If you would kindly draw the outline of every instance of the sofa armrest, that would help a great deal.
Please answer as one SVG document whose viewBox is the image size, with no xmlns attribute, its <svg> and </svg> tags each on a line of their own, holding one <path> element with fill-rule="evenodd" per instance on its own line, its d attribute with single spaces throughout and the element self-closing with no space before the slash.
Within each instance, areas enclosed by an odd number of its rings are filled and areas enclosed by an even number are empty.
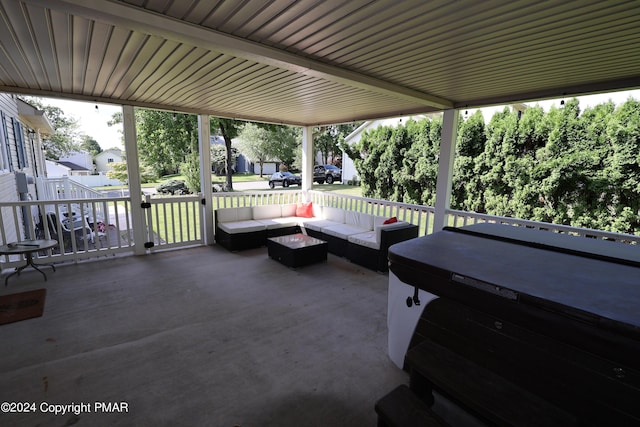
<svg viewBox="0 0 640 427">
<path fill-rule="evenodd" d="M 380 240 L 380 249 L 385 256 L 389 247 L 394 244 L 407 240 L 418 237 L 419 227 L 413 224 L 405 222 L 397 222 L 399 223 L 390 224 L 381 229 Z"/>
</svg>

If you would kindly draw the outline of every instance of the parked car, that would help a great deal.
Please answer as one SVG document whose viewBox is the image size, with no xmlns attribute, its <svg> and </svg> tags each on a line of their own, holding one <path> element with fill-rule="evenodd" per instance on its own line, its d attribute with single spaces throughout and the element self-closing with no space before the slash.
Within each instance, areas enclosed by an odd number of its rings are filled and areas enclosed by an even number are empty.
<svg viewBox="0 0 640 427">
<path fill-rule="evenodd" d="M 336 181 L 340 182 L 342 178 L 342 170 L 334 165 L 315 165 L 314 168 L 314 181 L 320 184 L 324 184 L 325 180 L 328 184 L 332 184 Z"/>
<path fill-rule="evenodd" d="M 301 185 L 302 180 L 300 176 L 295 175 L 289 172 L 277 172 L 272 174 L 269 180 L 269 187 L 273 189 L 277 185 L 281 185 L 284 187 L 288 187 L 291 185 Z"/>
<path fill-rule="evenodd" d="M 184 181 L 180 180 L 169 180 L 157 186 L 156 189 L 158 193 L 167 194 L 177 195 L 186 194 L 190 194 L 188 187 Z"/>
</svg>

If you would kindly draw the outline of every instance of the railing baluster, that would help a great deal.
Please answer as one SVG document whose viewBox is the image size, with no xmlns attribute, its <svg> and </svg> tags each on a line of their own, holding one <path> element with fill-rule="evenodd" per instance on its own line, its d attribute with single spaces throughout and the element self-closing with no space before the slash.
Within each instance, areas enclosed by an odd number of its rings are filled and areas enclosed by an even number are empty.
<svg viewBox="0 0 640 427">
<path fill-rule="evenodd" d="M 22 239 L 28 236 L 43 238 L 56 238 L 60 241 L 58 247 L 50 251 L 47 257 L 62 260 L 75 260 L 92 256 L 128 251 L 134 246 L 131 221 L 131 201 L 127 196 L 118 198 L 49 200 L 10 202 L 0 203 L 3 214 L 0 218 L 0 238 L 5 242 Z M 152 205 L 152 209 L 146 211 L 148 229 L 144 231 L 157 246 L 153 249 L 202 244 L 203 237 L 198 223 L 201 219 L 200 196 L 152 197 L 147 199 Z M 435 215 L 433 207 L 385 201 L 376 199 L 316 191 L 310 190 L 308 195 L 314 204 L 342 208 L 384 217 L 396 216 L 400 219 L 420 226 L 420 235 L 426 235 L 432 232 Z M 603 239 L 630 244 L 640 244 L 640 236 L 596 230 L 460 211 L 449 209 L 447 213 L 447 224 L 457 226 L 487 222 L 500 223 L 589 238 Z M 305 199 L 303 192 L 289 189 L 285 191 L 238 193 L 213 193 L 212 209 L 230 207 L 246 207 L 255 205 L 296 203 Z M 70 227 L 68 232 L 62 229 L 63 212 L 71 212 L 75 210 L 84 217 L 91 229 Z M 68 196 L 63 186 L 49 184 L 50 191 L 57 195 Z M 11 266 L 18 262 L 5 256 L 1 261 Z M 104 223 L 104 233 L 99 232 L 100 221 Z M 30 216 L 23 219 L 23 206 L 25 213 Z M 93 244 L 89 243 L 93 236 Z"/>
</svg>

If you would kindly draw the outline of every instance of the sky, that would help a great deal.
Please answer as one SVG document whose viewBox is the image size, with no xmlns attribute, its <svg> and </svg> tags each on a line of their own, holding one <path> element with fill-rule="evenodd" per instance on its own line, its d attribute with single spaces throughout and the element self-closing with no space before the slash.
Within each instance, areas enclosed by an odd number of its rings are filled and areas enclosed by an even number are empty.
<svg viewBox="0 0 640 427">
<path fill-rule="evenodd" d="M 79 131 L 95 139 L 103 149 L 116 147 L 124 149 L 122 138 L 122 125 L 110 127 L 106 125 L 115 112 L 122 112 L 121 106 L 81 102 L 50 98 L 43 98 L 43 104 L 56 106 L 62 109 L 67 117 L 72 117 L 78 120 L 79 126 Z M 640 101 L 640 90 L 634 90 L 614 93 L 591 95 L 578 97 L 581 109 L 607 102 L 610 98 L 617 106 L 623 103 L 630 97 Z M 560 99 L 526 103 L 533 105 L 540 104 L 547 112 L 552 105 L 560 106 Z M 493 113 L 503 110 L 504 106 L 482 108 L 486 123 L 490 120 Z M 469 116 L 477 110 L 469 109 Z"/>
<path fill-rule="evenodd" d="M 116 147 L 124 150 L 124 145 L 122 139 L 122 124 L 110 127 L 106 124 L 111 119 L 113 114 L 117 112 L 122 112 L 122 107 L 116 105 L 91 103 L 50 98 L 42 98 L 43 105 L 50 105 L 59 107 L 64 113 L 65 117 L 72 117 L 78 120 L 79 127 L 79 131 L 91 137 L 97 141 L 103 150 Z"/>
<path fill-rule="evenodd" d="M 579 104 L 581 111 L 589 107 L 608 102 L 609 100 L 613 101 L 616 106 L 620 105 L 627 101 L 630 97 L 640 101 L 640 90 L 632 90 L 619 92 L 580 96 L 574 97 L 579 100 Z M 532 102 L 525 102 L 524 104 L 533 106 L 537 104 L 541 106 L 545 111 L 549 111 L 552 106 L 560 107 L 561 99 L 567 101 L 574 98 L 573 96 L 568 96 L 565 98 L 560 98 L 556 99 Z M 494 113 L 501 112 L 504 108 L 504 106 L 497 106 L 495 107 L 489 107 L 481 109 L 486 123 L 488 123 Z M 475 109 L 469 109 L 467 114 L 471 115 L 477 110 Z"/>
</svg>

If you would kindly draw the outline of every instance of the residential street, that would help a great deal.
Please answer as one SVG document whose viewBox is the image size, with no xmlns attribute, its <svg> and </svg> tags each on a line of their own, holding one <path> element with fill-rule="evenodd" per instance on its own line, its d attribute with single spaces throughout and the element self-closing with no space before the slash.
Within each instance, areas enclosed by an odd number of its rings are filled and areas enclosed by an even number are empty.
<svg viewBox="0 0 640 427">
<path fill-rule="evenodd" d="M 247 190 L 265 190 L 269 189 L 268 181 L 254 181 L 252 182 L 234 182 L 233 184 L 234 190 L 246 191 Z M 126 197 L 130 194 L 128 189 L 123 189 L 121 190 L 106 190 L 101 193 L 105 194 L 108 197 Z M 142 189 L 143 193 L 148 195 L 152 195 L 157 193 L 155 187 L 146 187 Z"/>
</svg>

